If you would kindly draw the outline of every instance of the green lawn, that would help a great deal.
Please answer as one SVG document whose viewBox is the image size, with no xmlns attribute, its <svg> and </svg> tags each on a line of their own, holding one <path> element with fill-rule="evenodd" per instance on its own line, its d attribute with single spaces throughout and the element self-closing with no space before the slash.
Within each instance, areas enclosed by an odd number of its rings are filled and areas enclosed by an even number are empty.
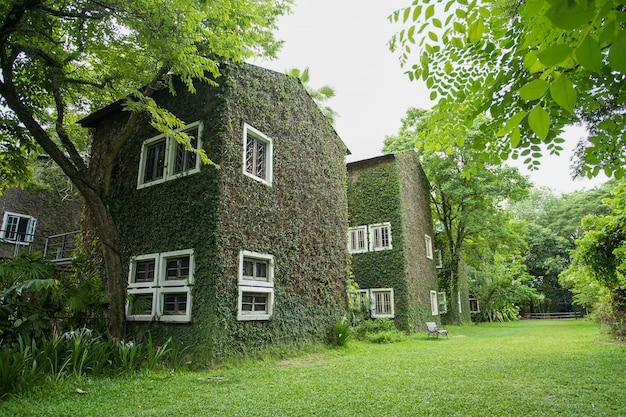
<svg viewBox="0 0 626 417">
<path fill-rule="evenodd" d="M 201 372 L 154 372 L 130 378 L 71 380 L 24 397 L 0 401 L 0 416 L 317 416 L 626 416 L 626 345 L 611 342 L 598 332 L 597 324 L 583 320 L 558 320 L 473 325 L 450 328 L 449 339 L 427 339 L 424 333 L 415 335 L 400 343 L 385 345 L 366 344 L 352 341 L 348 347 L 326 350 L 282 361 L 268 360 Z M 76 388 L 82 389 L 86 394 L 76 394 Z"/>
</svg>

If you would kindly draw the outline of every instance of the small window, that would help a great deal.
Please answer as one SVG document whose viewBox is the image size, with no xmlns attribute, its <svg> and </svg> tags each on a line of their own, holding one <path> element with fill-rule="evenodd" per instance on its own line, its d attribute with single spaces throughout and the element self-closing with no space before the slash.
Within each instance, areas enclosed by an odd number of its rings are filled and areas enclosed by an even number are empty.
<svg viewBox="0 0 626 417">
<path fill-rule="evenodd" d="M 263 287 L 241 286 L 239 288 L 238 306 L 239 306 L 237 319 L 241 321 L 252 320 L 267 320 L 272 316 L 273 302 L 273 288 Z"/>
<path fill-rule="evenodd" d="M 248 251 L 241 251 L 239 255 L 239 286 L 238 309 L 238 320 L 268 320 L 272 315 L 274 287 L 273 277 L 274 265 L 274 259 L 272 255 Z"/>
<path fill-rule="evenodd" d="M 369 225 L 370 249 L 372 251 L 376 251 L 383 250 L 392 249 L 391 225 L 387 222 L 388 223 Z"/>
<path fill-rule="evenodd" d="M 0 237 L 8 241 L 25 244 L 33 242 L 37 220 L 33 217 L 15 213 L 5 212 L 2 225 L 2 229 L 0 231 Z"/>
<path fill-rule="evenodd" d="M 248 124 L 244 124 L 244 133 L 243 168 L 244 174 L 261 182 L 267 185 L 272 185 L 273 155 L 273 140 Z"/>
<path fill-rule="evenodd" d="M 442 254 L 441 250 L 436 250 L 435 255 L 436 253 L 436 268 L 440 269 L 444 267 L 443 266 Z"/>
<path fill-rule="evenodd" d="M 429 235 L 425 235 L 426 255 L 427 258 L 430 259 L 434 259 L 433 252 L 433 248 L 432 239 Z"/>
<path fill-rule="evenodd" d="M 457 293 L 457 301 L 458 305 L 459 313 L 462 313 L 462 309 L 461 294 L 459 290 Z"/>
<path fill-rule="evenodd" d="M 439 313 L 445 313 L 448 311 L 447 304 L 447 300 L 445 292 L 438 292 L 439 309 Z"/>
<path fill-rule="evenodd" d="M 370 295 L 372 302 L 372 318 L 394 318 L 395 314 L 394 301 L 394 295 L 393 288 L 377 288 L 375 289 L 370 289 Z"/>
<path fill-rule="evenodd" d="M 348 251 L 351 253 L 360 253 L 367 252 L 368 248 L 367 235 L 367 226 L 360 226 L 356 227 L 349 228 L 348 233 Z"/>
<path fill-rule="evenodd" d="M 480 312 L 479 303 L 477 299 L 475 298 L 470 298 L 469 300 L 470 308 L 470 312 L 472 313 L 476 313 Z"/>
<path fill-rule="evenodd" d="M 437 291 L 430 290 L 431 312 L 433 316 L 439 315 L 438 302 L 438 295 Z"/>
<path fill-rule="evenodd" d="M 130 297 L 127 306 L 127 319 L 131 321 L 149 321 L 156 320 L 165 321 L 186 322 L 191 321 L 191 303 L 190 286 L 193 282 L 193 274 L 194 264 L 193 249 L 143 255 L 132 258 L 130 262 L 128 292 Z"/>
<path fill-rule="evenodd" d="M 153 185 L 185 175 L 199 172 L 200 168 L 200 159 L 196 153 L 186 148 L 184 144 L 178 143 L 174 136 L 162 134 L 146 140 L 142 145 L 137 188 L 142 188 Z M 190 146 L 195 149 L 201 148 L 202 144 L 201 140 L 202 130 L 203 126 L 201 122 L 194 122 L 179 130 L 189 136 L 190 140 Z"/>
</svg>

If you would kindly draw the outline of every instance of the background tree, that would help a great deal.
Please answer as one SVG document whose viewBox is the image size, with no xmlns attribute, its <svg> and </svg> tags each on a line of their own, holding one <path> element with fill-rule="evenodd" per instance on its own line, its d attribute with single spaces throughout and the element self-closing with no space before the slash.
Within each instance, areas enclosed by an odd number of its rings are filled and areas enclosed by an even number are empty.
<svg viewBox="0 0 626 417">
<path fill-rule="evenodd" d="M 469 133 L 462 148 L 456 148 L 446 152 L 433 150 L 421 152 L 421 162 L 432 188 L 431 197 L 435 222 L 441 227 L 445 251 L 443 255 L 445 276 L 442 283 L 450 300 L 456 300 L 459 292 L 467 292 L 466 278 L 462 276 L 465 248 L 471 245 L 476 246 L 502 244 L 510 237 L 505 226 L 510 218 L 501 206 L 504 201 L 520 199 L 525 196 L 530 185 L 527 179 L 514 168 L 485 164 L 479 168 L 472 168 L 472 174 L 468 176 L 468 170 L 473 159 L 477 157 L 472 145 L 475 140 L 479 140 L 480 131 L 475 129 Z M 412 142 L 406 138 L 414 134 L 419 134 L 418 127 L 428 122 L 429 113 L 422 113 L 420 117 L 414 117 L 421 112 L 409 110 L 409 117 L 404 118 L 401 130 L 404 136 L 386 138 L 383 152 L 403 150 L 399 144 L 404 142 L 410 150 Z M 451 302 L 449 312 L 453 322 L 469 322 L 469 304 L 459 312 L 458 303 Z M 414 124 L 414 128 L 409 127 L 410 123 Z"/>
<path fill-rule="evenodd" d="M 411 79 L 422 79 L 431 91 L 431 99 L 438 100 L 427 130 L 421 133 L 420 145 L 430 150 L 437 146 L 448 149 L 456 145 L 461 146 L 474 120 L 488 112 L 491 118 L 481 126 L 484 140 L 474 142 L 473 146 L 492 164 L 508 158 L 524 158 L 524 163 L 532 169 L 539 165 L 539 160 L 544 153 L 559 154 L 564 141 L 560 136 L 566 125 L 582 121 L 591 135 L 579 143 L 575 165 L 577 174 L 593 177 L 603 170 L 607 176 L 623 177 L 625 172 L 626 148 L 624 94 L 626 75 L 626 32 L 623 27 L 624 4 L 622 0 L 591 0 L 587 1 L 541 0 L 518 2 L 510 0 L 438 0 L 434 4 L 427 0 L 414 0 L 412 5 L 390 15 L 390 21 L 404 22 L 407 26 L 394 36 L 390 43 L 391 50 L 399 52 L 401 64 L 411 66 L 407 73 Z"/>
<path fill-rule="evenodd" d="M 324 104 L 327 100 L 335 96 L 335 91 L 332 87 L 325 85 L 316 89 L 310 86 L 310 79 L 309 68 L 307 67 L 302 70 L 296 68 L 292 68 L 285 71 L 285 74 L 299 79 L 309 94 L 316 103 L 324 115 L 330 120 L 331 124 L 334 124 L 335 120 L 338 115 L 332 108 Z"/>
<path fill-rule="evenodd" d="M 583 225 L 586 229 L 582 238 L 576 241 L 577 247 L 572 255 L 573 263 L 562 275 L 563 282 L 571 286 L 574 293 L 585 296 L 585 301 L 591 301 L 597 306 L 605 303 L 605 313 L 615 333 L 622 336 L 626 335 L 626 181 L 620 181 L 613 190 L 613 197 L 604 200 L 604 204 L 609 208 L 611 214 L 603 215 L 591 215 L 583 218 Z M 588 287 L 591 282 L 596 283 L 594 290 L 595 294 L 591 293 Z"/>
<path fill-rule="evenodd" d="M 279 45 L 272 35 L 278 16 L 288 11 L 289 0 L 198 1 L 194 0 L 140 0 L 124 3 L 114 0 L 69 2 L 61 0 L 11 0 L 0 3 L 0 116 L 0 146 L 4 152 L 0 162 L 0 173 L 9 172 L 31 152 L 42 149 L 56 162 L 82 195 L 103 252 L 110 303 L 110 331 L 114 337 L 123 337 L 125 330 L 125 284 L 122 273 L 117 232 L 107 204 L 113 163 L 119 151 L 131 135 L 141 116 L 147 114 L 156 130 L 173 135 L 191 151 L 190 138 L 174 131 L 186 123 L 157 105 L 150 97 L 154 91 L 166 87 L 174 95 L 172 76 L 180 77 L 189 91 L 195 92 L 194 82 L 215 83 L 219 73 L 219 60 L 241 60 L 256 54 L 274 55 Z M 89 154 L 81 152 L 86 136 L 75 123 L 79 117 L 119 98 L 127 98 L 123 107 L 131 113 L 119 136 L 90 143 Z M 3 183 L 11 185 L 25 173 L 17 170 L 15 175 L 0 177 Z M 196 150 L 206 164 L 211 159 L 201 150 Z"/>
</svg>

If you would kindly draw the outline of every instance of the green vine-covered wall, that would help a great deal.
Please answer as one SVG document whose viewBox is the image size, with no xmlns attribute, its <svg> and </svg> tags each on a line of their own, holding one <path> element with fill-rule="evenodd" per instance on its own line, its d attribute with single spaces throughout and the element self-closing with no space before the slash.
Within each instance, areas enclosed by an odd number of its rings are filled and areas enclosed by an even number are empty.
<svg viewBox="0 0 626 417">
<path fill-rule="evenodd" d="M 155 322 L 129 324 L 130 332 L 138 336 L 149 330 L 158 338 L 170 337 L 192 348 L 191 352 L 202 361 L 220 361 L 230 357 L 255 356 L 267 349 L 287 350 L 300 345 L 326 340 L 332 326 L 346 311 L 345 277 L 347 272 L 345 233 L 347 226 L 347 205 L 345 191 L 345 146 L 297 79 L 247 64 L 231 64 L 223 66 L 218 88 L 199 84 L 197 94 L 181 93 L 174 97 L 158 94 L 156 100 L 188 123 L 200 120 L 204 123 L 203 146 L 209 157 L 220 165 L 220 170 L 204 165 L 199 173 L 137 190 L 137 175 L 142 141 L 157 134 L 146 121 L 122 151 L 115 168 L 111 206 L 118 225 L 123 248 L 122 259 L 125 265 L 129 264 L 131 256 L 193 248 L 196 266 L 192 291 L 192 324 L 174 324 Z M 241 250 L 272 254 L 275 262 L 274 294 L 275 298 L 273 316 L 266 321 L 237 321 L 238 255 Z M 271 187 L 244 175 L 242 163 L 244 122 L 273 139 L 273 183 Z M 107 126 L 95 134 L 114 134 L 124 116 L 119 112 L 109 116 Z"/>
<path fill-rule="evenodd" d="M 413 152 L 388 155 L 368 160 L 348 164 L 348 193 L 349 223 L 350 227 L 390 222 L 392 234 L 392 249 L 373 252 L 353 254 L 351 264 L 355 280 L 361 288 L 394 288 L 395 308 L 395 321 L 398 328 L 411 332 L 423 328 L 423 321 L 437 320 L 431 316 L 429 294 L 429 290 L 437 290 L 435 263 L 425 257 L 426 252 L 424 234 L 433 236 L 428 193 L 429 189 L 426 178 Z"/>
</svg>

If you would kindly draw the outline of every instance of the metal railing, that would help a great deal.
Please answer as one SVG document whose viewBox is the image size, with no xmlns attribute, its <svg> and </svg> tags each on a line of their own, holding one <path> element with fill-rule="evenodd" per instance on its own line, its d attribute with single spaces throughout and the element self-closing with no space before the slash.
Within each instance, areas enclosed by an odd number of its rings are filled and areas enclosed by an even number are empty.
<svg viewBox="0 0 626 417">
<path fill-rule="evenodd" d="M 69 232 L 46 237 L 44 252 L 44 257 L 51 260 L 53 262 L 61 264 L 71 262 L 73 252 L 76 248 L 76 238 L 80 231 Z"/>
</svg>

